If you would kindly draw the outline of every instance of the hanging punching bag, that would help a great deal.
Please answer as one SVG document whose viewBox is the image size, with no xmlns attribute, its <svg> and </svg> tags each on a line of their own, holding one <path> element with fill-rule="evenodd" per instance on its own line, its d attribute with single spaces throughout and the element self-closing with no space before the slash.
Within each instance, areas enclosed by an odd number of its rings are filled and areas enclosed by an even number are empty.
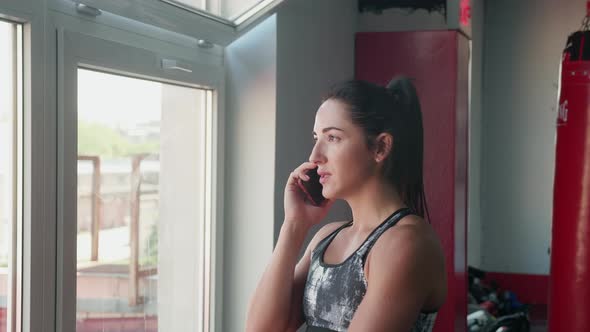
<svg viewBox="0 0 590 332">
<path fill-rule="evenodd" d="M 553 209 L 550 282 L 549 289 L 549 332 L 576 331 L 590 331 L 590 111 L 590 47 L 589 14 L 587 9 L 587 15 L 582 25 L 582 29 L 569 36 L 563 55 L 561 71 L 561 83 L 557 124 L 556 156 Z"/>
</svg>

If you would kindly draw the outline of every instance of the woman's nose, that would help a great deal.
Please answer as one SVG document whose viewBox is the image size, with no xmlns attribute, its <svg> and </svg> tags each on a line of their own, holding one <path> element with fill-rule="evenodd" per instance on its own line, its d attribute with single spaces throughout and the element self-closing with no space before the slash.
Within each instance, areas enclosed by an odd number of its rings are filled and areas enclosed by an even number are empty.
<svg viewBox="0 0 590 332">
<path fill-rule="evenodd" d="M 321 146 L 316 141 L 316 143 L 313 148 L 309 157 L 309 161 L 318 164 L 325 162 L 325 156 L 321 150 Z"/>
</svg>

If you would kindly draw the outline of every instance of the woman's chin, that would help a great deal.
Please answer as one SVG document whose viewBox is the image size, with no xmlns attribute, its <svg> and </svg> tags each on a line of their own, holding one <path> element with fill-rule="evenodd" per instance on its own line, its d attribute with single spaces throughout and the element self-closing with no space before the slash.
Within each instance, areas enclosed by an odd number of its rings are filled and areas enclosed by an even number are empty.
<svg viewBox="0 0 590 332">
<path fill-rule="evenodd" d="M 332 200 L 338 198 L 334 195 L 335 193 L 328 189 L 324 188 L 322 191 L 322 196 L 326 198 Z"/>
</svg>

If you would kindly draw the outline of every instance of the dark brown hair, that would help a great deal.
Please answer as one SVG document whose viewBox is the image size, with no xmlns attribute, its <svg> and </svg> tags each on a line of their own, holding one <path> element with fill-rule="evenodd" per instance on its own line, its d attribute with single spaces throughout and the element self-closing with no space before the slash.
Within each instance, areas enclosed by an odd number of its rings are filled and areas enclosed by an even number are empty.
<svg viewBox="0 0 590 332">
<path fill-rule="evenodd" d="M 403 77 L 396 77 L 385 87 L 359 80 L 354 80 L 341 83 L 333 87 L 323 100 L 334 99 L 340 101 L 347 105 L 353 122 L 365 131 L 367 139 L 367 147 L 374 150 L 377 136 L 382 133 L 390 133 L 393 137 L 393 147 L 384 163 L 383 175 L 398 191 L 404 203 L 422 217 L 430 219 L 427 206 L 423 180 L 423 129 L 421 109 L 416 89 L 410 79 Z"/>
</svg>

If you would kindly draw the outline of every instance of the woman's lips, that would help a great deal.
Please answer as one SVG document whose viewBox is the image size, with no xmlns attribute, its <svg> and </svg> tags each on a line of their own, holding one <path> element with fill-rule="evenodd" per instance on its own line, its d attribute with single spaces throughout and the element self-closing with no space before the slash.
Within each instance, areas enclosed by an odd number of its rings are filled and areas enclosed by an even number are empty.
<svg viewBox="0 0 590 332">
<path fill-rule="evenodd" d="M 331 174 L 326 172 L 318 172 L 318 175 L 320 175 L 320 179 L 319 181 L 322 185 L 327 181 Z"/>
</svg>

